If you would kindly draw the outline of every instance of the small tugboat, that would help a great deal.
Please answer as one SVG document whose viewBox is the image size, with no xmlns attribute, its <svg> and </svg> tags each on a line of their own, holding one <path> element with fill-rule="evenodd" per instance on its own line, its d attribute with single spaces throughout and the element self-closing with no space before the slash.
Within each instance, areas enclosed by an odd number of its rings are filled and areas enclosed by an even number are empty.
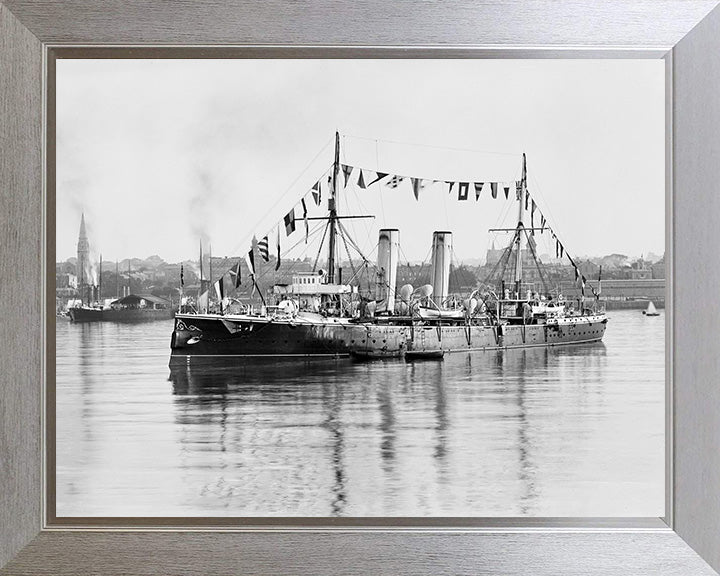
<svg viewBox="0 0 720 576">
<path fill-rule="evenodd" d="M 171 360 L 221 356 L 258 357 L 352 356 L 365 359 L 393 357 L 419 358 L 440 358 L 447 352 L 564 345 L 601 341 L 608 321 L 597 294 L 588 307 L 585 297 L 586 279 L 540 213 L 527 188 L 526 162 L 523 154 L 521 179 L 510 183 L 431 181 L 457 191 L 459 200 L 466 200 L 472 187 L 478 199 L 483 189 L 497 199 L 499 190 L 509 200 L 511 188 L 518 205 L 517 224 L 511 228 L 493 230 L 512 233 L 512 239 L 499 260 L 495 278 L 467 294 L 451 294 L 449 288 L 452 242 L 452 231 L 433 232 L 431 256 L 431 283 L 416 288 L 409 284 L 396 289 L 399 252 L 399 229 L 380 229 L 373 290 L 361 289 L 355 272 L 349 283 L 343 283 L 338 261 L 338 245 L 357 248 L 342 220 L 369 216 L 338 215 L 338 196 L 341 188 L 355 183 L 361 191 L 374 182 L 409 180 L 417 200 L 423 179 L 382 173 L 340 163 L 340 138 L 335 134 L 335 157 L 329 182 L 328 212 L 323 240 L 327 239 L 327 271 L 314 267 L 313 272 L 294 274 L 291 283 L 273 286 L 271 295 L 276 300 L 257 308 L 246 304 L 240 311 L 221 307 L 218 314 L 206 306 L 193 309 L 184 308 L 176 315 L 171 340 Z M 523 260 L 529 253 L 539 267 L 533 239 L 536 234 L 551 234 L 560 257 L 565 256 L 574 267 L 576 280 L 582 287 L 582 298 L 570 303 L 559 293 L 552 294 L 544 280 L 541 287 L 523 280 Z M 283 218 L 288 237 L 295 231 L 295 210 Z M 264 260 L 268 262 L 268 235 L 258 245 Z M 255 286 L 253 246 L 246 259 Z M 320 179 L 310 192 L 319 206 Z M 307 210 L 304 196 L 301 201 L 307 242 Z M 278 224 L 277 267 L 280 263 L 280 228 Z M 232 277 L 239 278 L 239 261 L 230 272 Z M 217 296 L 223 300 L 221 277 Z M 363 267 L 372 264 L 361 254 Z M 536 217 L 541 216 L 541 226 L 534 226 Z"/>
<path fill-rule="evenodd" d="M 71 306 L 68 310 L 68 315 L 73 323 L 81 323 L 107 321 L 114 322 L 135 322 L 171 319 L 175 311 L 171 302 L 163 298 L 149 294 L 130 294 L 130 285 L 127 286 L 128 295 L 109 302 L 102 302 L 100 298 L 102 294 L 102 254 L 98 270 L 98 286 L 85 282 L 85 262 L 89 258 L 85 229 L 84 216 L 83 214 L 81 227 L 79 255 L 81 255 L 79 267 L 81 271 L 80 292 L 82 297 L 76 306 Z M 128 279 L 130 275 L 130 266 L 128 262 Z"/>
<path fill-rule="evenodd" d="M 174 310 L 170 302 L 162 298 L 148 294 L 130 294 L 122 298 L 111 302 L 107 308 L 100 305 L 70 308 L 68 312 L 73 322 L 95 322 L 100 321 L 123 322 L 133 322 L 150 321 L 173 318 Z"/>
<path fill-rule="evenodd" d="M 642 312 L 644 315 L 653 317 L 655 316 L 659 316 L 660 314 L 657 310 L 653 302 L 649 300 L 647 308 Z"/>
</svg>

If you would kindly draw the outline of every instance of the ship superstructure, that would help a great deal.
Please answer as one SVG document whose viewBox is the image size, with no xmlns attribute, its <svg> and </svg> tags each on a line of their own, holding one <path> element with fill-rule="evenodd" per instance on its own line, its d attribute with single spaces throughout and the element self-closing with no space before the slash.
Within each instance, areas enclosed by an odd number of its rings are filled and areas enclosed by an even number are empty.
<svg viewBox="0 0 720 576">
<path fill-rule="evenodd" d="M 493 230 L 511 233 L 513 237 L 499 260 L 497 277 L 464 295 L 450 292 L 450 272 L 453 247 L 453 231 L 440 229 L 432 234 L 430 282 L 417 287 L 407 284 L 396 286 L 401 230 L 387 227 L 379 231 L 373 285 L 362 290 L 356 282 L 343 283 L 337 261 L 338 238 L 344 246 L 355 245 L 342 222 L 345 218 L 369 218 L 365 215 L 342 215 L 337 212 L 339 190 L 354 168 L 340 163 L 340 137 L 336 133 L 334 162 L 329 183 L 328 214 L 324 217 L 328 267 L 294 275 L 289 283 L 275 285 L 260 309 L 245 304 L 239 311 L 223 306 L 211 312 L 209 306 L 185 306 L 176 316 L 171 342 L 172 358 L 280 356 L 319 357 L 351 355 L 364 358 L 381 358 L 412 354 L 433 356 L 447 352 L 586 343 L 602 340 L 608 320 L 596 297 L 588 303 L 584 296 L 585 279 L 575 267 L 577 281 L 583 283 L 583 299 L 568 303 L 561 294 L 523 282 L 523 256 L 529 249 L 539 266 L 533 239 L 536 233 L 551 233 L 558 249 L 567 252 L 543 219 L 540 227 L 534 225 L 536 207 L 527 190 L 526 160 L 523 154 L 522 175 L 511 189 L 518 204 L 517 224 L 511 228 Z M 487 182 L 494 199 L 500 190 L 508 200 L 511 186 Z M 457 183 L 458 193 L 467 197 L 471 183 Z M 359 169 L 358 185 L 363 190 L 367 184 L 364 171 Z M 294 230 L 294 212 L 284 218 L 286 227 Z M 416 196 L 421 184 L 417 178 L 408 177 Z M 266 236 L 262 243 L 263 258 L 267 261 L 268 241 Z M 375 171 L 376 180 L 394 176 Z M 474 183 L 478 197 L 485 184 Z M 222 277 L 217 295 L 223 300 Z M 277 265 L 281 263 L 279 231 Z M 304 219 L 307 227 L 307 210 L 303 199 Z M 248 267 L 253 270 L 251 249 Z M 447 182 L 452 193 L 455 182 Z M 531 223 L 526 225 L 528 211 Z"/>
</svg>

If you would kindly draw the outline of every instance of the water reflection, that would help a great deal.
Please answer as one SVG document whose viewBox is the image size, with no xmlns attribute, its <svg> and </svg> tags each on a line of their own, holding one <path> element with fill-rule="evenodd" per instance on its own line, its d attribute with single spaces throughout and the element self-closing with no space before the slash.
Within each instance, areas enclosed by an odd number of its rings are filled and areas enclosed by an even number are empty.
<svg viewBox="0 0 720 576">
<path fill-rule="evenodd" d="M 611 320 L 623 326 L 608 332 L 605 344 L 452 354 L 441 361 L 406 362 L 398 359 L 378 362 L 320 361 L 214 360 L 210 363 L 173 363 L 168 372 L 167 326 L 58 326 L 58 512 L 84 514 L 294 516 L 653 515 L 662 504 L 664 344 L 662 326 L 628 314 Z"/>
<path fill-rule="evenodd" d="M 203 443 L 216 443 L 220 453 L 226 453 L 230 429 L 232 452 L 250 454 L 234 471 L 253 481 L 258 473 L 244 467 L 260 468 L 269 460 L 275 467 L 295 468 L 293 494 L 309 480 L 326 492 L 328 516 L 347 515 L 351 486 L 362 494 L 363 487 L 376 481 L 385 486 L 384 498 L 391 500 L 408 485 L 408 473 L 418 474 L 414 505 L 432 509 L 442 487 L 452 487 L 464 474 L 463 470 L 476 470 L 479 477 L 493 477 L 501 454 L 501 470 L 516 477 L 518 514 L 532 515 L 541 492 L 537 482 L 535 418 L 540 429 L 547 426 L 547 413 L 534 411 L 534 401 L 540 393 L 545 402 L 586 404 L 587 388 L 559 389 L 556 378 L 567 370 L 573 375 L 579 362 L 585 375 L 602 373 L 607 355 L 604 343 L 560 349 L 532 349 L 454 354 L 441 361 L 356 363 L 350 360 L 311 362 L 228 359 L 198 365 L 191 363 L 171 364 L 170 375 L 177 407 L 176 422 L 183 432 L 180 442 L 183 451 Z M 467 406 L 491 411 L 489 421 L 499 423 L 504 434 L 490 426 L 490 435 L 479 434 L 478 425 L 462 408 Z M 235 492 L 223 488 L 229 480 L 222 471 L 214 486 L 206 485 L 201 492 L 233 500 Z M 273 483 L 286 482 L 286 473 L 259 475 Z M 364 468 L 377 468 L 380 476 L 371 481 L 361 475 Z M 480 414 L 479 428 L 487 428 L 488 414 Z M 326 462 L 326 478 L 321 478 L 318 461 Z M 280 463 L 287 455 L 286 439 L 292 448 L 291 460 Z M 270 432 L 276 443 L 258 440 Z M 365 444 L 378 446 L 374 454 L 363 449 Z M 220 454 L 219 471 L 228 467 Z M 436 472 L 430 490 L 428 473 Z M 509 448 L 514 452 L 514 459 L 507 459 Z M 289 487 L 276 488 L 280 494 Z"/>
</svg>

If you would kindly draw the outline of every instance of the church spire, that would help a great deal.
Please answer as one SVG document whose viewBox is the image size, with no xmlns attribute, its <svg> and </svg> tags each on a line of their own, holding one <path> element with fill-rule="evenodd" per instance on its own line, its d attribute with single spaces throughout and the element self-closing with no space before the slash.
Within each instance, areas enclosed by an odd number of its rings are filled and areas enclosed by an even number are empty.
<svg viewBox="0 0 720 576">
<path fill-rule="evenodd" d="M 76 271 L 78 280 L 78 287 L 80 291 L 80 297 L 83 298 L 85 287 L 89 282 L 90 278 L 90 248 L 87 236 L 84 215 L 82 212 L 79 235 L 77 246 L 77 267 Z"/>
<path fill-rule="evenodd" d="M 79 240 L 87 239 L 86 229 L 84 217 L 84 211 L 81 215 L 81 220 L 79 236 Z"/>
</svg>

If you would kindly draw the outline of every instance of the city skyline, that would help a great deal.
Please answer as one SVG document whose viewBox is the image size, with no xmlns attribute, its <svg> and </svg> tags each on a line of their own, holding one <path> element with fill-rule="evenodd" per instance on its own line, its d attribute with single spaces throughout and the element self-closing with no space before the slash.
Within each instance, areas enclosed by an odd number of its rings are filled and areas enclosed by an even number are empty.
<svg viewBox="0 0 720 576">
<path fill-rule="evenodd" d="M 212 244 L 214 254 L 232 256 L 245 253 L 251 237 L 266 234 L 296 204 L 332 160 L 332 137 L 337 128 L 342 134 L 343 161 L 388 172 L 434 178 L 514 180 L 519 177 L 522 152 L 528 152 L 528 185 L 568 250 L 575 256 L 623 253 L 633 256 L 664 252 L 664 84 L 662 64 L 649 61 L 95 61 L 67 60 L 58 63 L 57 261 L 74 256 L 81 210 L 85 212 L 92 255 L 121 260 L 132 254 L 157 255 L 170 263 L 197 258 L 198 239 Z M 466 204 L 455 202 L 440 185 L 431 185 L 417 203 L 409 189 L 382 187 L 361 192 L 353 186 L 346 196 L 346 211 L 376 214 L 375 220 L 352 230 L 364 249 L 371 253 L 379 227 L 398 227 L 408 261 L 423 261 L 433 229 L 453 229 L 457 261 L 477 259 L 494 241 L 486 232 L 511 211 L 508 202 L 486 198 Z M 318 247 L 311 242 L 298 248 L 308 253 Z"/>
<path fill-rule="evenodd" d="M 156 253 L 146 255 L 135 255 L 123 256 L 112 260 L 104 259 L 103 263 L 106 267 L 114 263 L 133 261 L 145 261 L 154 260 L 156 264 L 176 265 L 182 263 L 199 263 L 199 256 L 185 258 L 176 261 L 166 260 Z M 641 260 L 652 262 L 656 262 L 664 259 L 664 253 L 658 254 L 650 251 L 642 254 L 632 254 L 621 252 L 615 252 L 608 254 L 584 254 L 576 255 L 576 260 L 594 260 L 616 256 L 624 256 L 628 261 Z M 494 243 L 492 247 L 488 248 L 484 257 L 475 257 L 458 261 L 453 260 L 453 265 L 460 266 L 465 265 L 476 266 L 485 264 L 487 255 L 491 252 L 502 252 L 507 246 L 496 247 Z M 245 254 L 221 255 L 213 255 L 205 252 L 204 258 L 213 258 L 213 260 L 229 260 L 233 261 L 245 260 Z M 562 263 L 564 259 L 555 257 L 548 253 L 538 253 L 538 258 L 555 264 Z M 68 262 L 75 263 L 81 260 L 76 254 L 62 260 L 56 260 L 57 265 Z M 424 260 L 408 260 L 400 262 L 415 265 L 419 265 L 428 262 Z M 98 252 L 98 259 L 88 262 L 92 266 L 99 264 L 102 254 Z M 91 247 L 85 236 L 83 244 L 83 250 L 88 251 Z M 257 239 L 253 239 L 254 250 L 256 251 Z M 305 258 L 290 258 L 294 261 L 309 259 Z M 269 257 L 274 260 L 274 254 Z M 572 266 L 567 261 L 566 266 Z M 324 263 L 322 258 L 318 261 Z M 523 248 L 523 253 L 528 249 Z M 162 262 L 157 262 L 158 258 Z"/>
</svg>

